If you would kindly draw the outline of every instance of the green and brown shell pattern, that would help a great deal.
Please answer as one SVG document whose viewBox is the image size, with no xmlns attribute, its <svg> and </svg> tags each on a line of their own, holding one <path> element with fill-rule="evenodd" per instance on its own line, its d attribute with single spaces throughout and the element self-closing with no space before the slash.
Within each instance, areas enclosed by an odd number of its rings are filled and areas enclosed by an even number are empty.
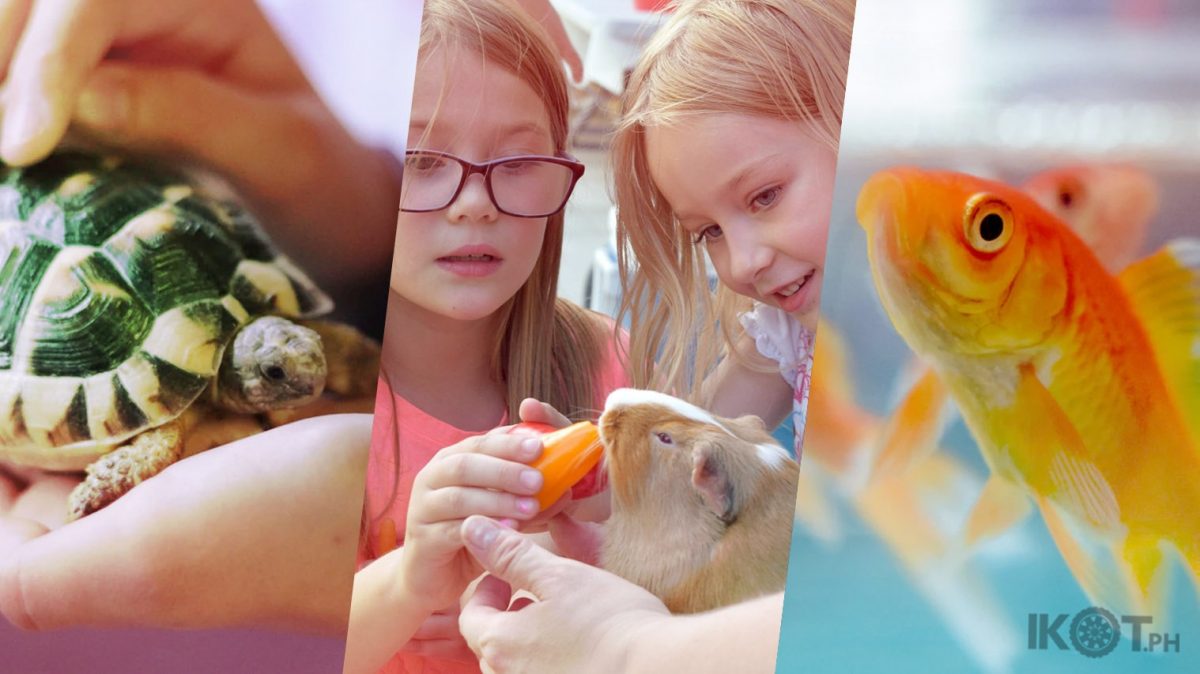
<svg viewBox="0 0 1200 674">
<path fill-rule="evenodd" d="M 196 181 L 179 172 L 130 159 L 73 152 L 59 153 L 28 168 L 0 168 L 0 459 L 52 469 L 80 468 L 131 436 L 174 419 L 200 396 L 217 372 L 225 347 L 239 328 L 258 315 L 307 316 L 327 312 L 331 301 L 299 270 L 277 252 L 248 213 L 231 201 L 208 196 Z"/>
</svg>

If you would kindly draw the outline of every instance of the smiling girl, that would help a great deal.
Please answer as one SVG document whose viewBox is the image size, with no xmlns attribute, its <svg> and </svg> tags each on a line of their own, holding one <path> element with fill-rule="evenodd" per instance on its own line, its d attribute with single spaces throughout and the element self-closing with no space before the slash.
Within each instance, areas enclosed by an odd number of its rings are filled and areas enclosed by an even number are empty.
<svg viewBox="0 0 1200 674">
<path fill-rule="evenodd" d="M 621 311 L 631 314 L 631 372 L 636 386 L 688 393 L 723 416 L 755 413 L 774 426 L 792 409 L 797 457 L 800 451 L 834 180 L 854 8 L 852 0 L 695 0 L 680 2 L 671 21 L 657 33 L 631 76 L 623 102 L 623 119 L 612 146 L 618 208 L 618 252 L 626 290 Z M 705 271 L 705 253 L 721 281 L 715 292 L 710 292 Z"/>
<path fill-rule="evenodd" d="M 537 514 L 535 495 L 543 477 L 525 464 L 541 452 L 540 440 L 488 431 L 520 419 L 553 421 L 548 405 L 575 418 L 590 418 L 609 391 L 627 382 L 616 356 L 612 324 L 555 296 L 563 234 L 563 208 L 584 168 L 566 155 L 568 96 L 564 72 L 544 32 L 521 12 L 499 0 L 429 0 L 425 4 L 393 264 L 375 428 L 369 465 L 360 563 L 372 560 L 356 576 L 347 653 L 347 671 L 372 671 L 403 647 L 406 651 L 388 662 L 385 671 L 479 671 L 457 634 L 458 597 L 481 571 L 462 547 L 458 526 L 467 515 L 480 514 L 526 523 Z M 466 656 L 465 664 L 431 656 Z"/>
</svg>

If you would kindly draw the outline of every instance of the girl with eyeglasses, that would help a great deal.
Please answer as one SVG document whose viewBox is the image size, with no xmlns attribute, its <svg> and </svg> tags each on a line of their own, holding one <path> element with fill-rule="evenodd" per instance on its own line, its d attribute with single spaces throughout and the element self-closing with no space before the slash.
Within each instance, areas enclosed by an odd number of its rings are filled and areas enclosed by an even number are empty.
<svg viewBox="0 0 1200 674">
<path fill-rule="evenodd" d="M 430 0 L 425 3 L 394 254 L 376 419 L 369 462 L 359 558 L 363 565 L 355 580 L 347 654 L 347 671 L 410 671 L 437 672 L 479 671 L 475 659 L 457 634 L 458 598 L 481 571 L 464 548 L 458 531 L 462 520 L 475 513 L 506 520 L 523 529 L 536 516 L 541 474 L 525 465 L 542 451 L 539 439 L 488 431 L 521 420 L 564 422 L 557 409 L 574 419 L 591 418 L 609 391 L 628 383 L 616 351 L 617 328 L 609 321 L 555 296 L 563 236 L 563 208 L 584 167 L 567 155 L 568 89 L 562 66 L 544 31 L 520 10 L 499 0 Z"/>
</svg>

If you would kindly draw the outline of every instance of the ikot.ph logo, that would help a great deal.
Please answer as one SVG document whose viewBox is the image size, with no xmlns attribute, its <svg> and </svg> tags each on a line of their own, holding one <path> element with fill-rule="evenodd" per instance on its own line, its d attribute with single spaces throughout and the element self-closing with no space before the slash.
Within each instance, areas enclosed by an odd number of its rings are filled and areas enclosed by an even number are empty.
<svg viewBox="0 0 1200 674">
<path fill-rule="evenodd" d="M 1122 627 L 1127 625 L 1130 647 L 1133 652 L 1179 653 L 1181 649 L 1180 633 L 1153 632 L 1153 620 L 1151 616 L 1137 615 L 1122 615 L 1119 620 L 1112 612 L 1100 607 L 1090 607 L 1076 613 L 1073 618 L 1068 614 L 1028 613 L 1028 649 L 1033 650 L 1050 650 L 1051 644 L 1059 650 L 1073 649 L 1085 656 L 1095 658 L 1107 655 L 1116 649 L 1122 637 Z"/>
</svg>

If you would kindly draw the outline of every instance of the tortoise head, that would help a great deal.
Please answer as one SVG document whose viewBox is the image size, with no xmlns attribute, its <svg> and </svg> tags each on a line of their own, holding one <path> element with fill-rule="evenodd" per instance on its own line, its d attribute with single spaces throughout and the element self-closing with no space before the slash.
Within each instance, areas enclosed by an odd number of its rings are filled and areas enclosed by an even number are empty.
<svg viewBox="0 0 1200 674">
<path fill-rule="evenodd" d="M 276 316 L 266 316 L 254 320 L 241 329 L 226 350 L 217 379 L 216 401 L 221 407 L 239 412 L 257 413 L 275 409 L 298 407 L 315 400 L 323 392 L 326 375 L 326 363 L 320 338 L 315 331 Z"/>
</svg>

